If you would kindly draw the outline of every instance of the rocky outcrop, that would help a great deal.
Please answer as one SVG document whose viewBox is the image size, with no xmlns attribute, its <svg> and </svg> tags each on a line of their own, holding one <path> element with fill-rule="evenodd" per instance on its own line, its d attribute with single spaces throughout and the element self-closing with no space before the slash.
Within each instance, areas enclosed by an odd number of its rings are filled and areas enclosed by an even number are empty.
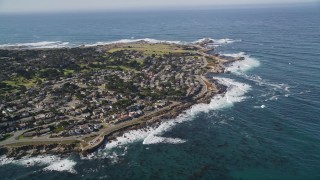
<svg viewBox="0 0 320 180">
<path fill-rule="evenodd" d="M 31 145 L 21 146 L 13 147 L 15 146 L 10 147 L 0 148 L 0 153 L 7 156 L 8 157 L 13 157 L 16 159 L 18 159 L 25 156 L 33 156 L 46 154 L 57 155 L 62 155 L 69 154 L 75 152 L 79 152 L 79 149 L 76 143 L 68 144 L 60 144 L 54 143 L 56 144 L 51 144 L 45 145 L 47 144 Z"/>
<path fill-rule="evenodd" d="M 202 47 L 206 47 L 210 44 L 213 44 L 215 42 L 211 39 L 209 38 L 205 38 L 207 39 L 203 39 L 202 41 L 195 43 L 198 45 Z"/>
<path fill-rule="evenodd" d="M 8 148 L 4 147 L 1 147 L 0 150 L 0 156 L 6 155 L 8 152 Z"/>
</svg>

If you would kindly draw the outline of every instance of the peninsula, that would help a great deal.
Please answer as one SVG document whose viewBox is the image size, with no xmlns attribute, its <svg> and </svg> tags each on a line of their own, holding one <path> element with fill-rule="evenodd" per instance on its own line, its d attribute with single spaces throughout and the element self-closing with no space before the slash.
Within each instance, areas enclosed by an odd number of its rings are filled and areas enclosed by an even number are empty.
<svg viewBox="0 0 320 180">
<path fill-rule="evenodd" d="M 196 103 L 208 103 L 215 94 L 225 92 L 225 87 L 206 78 L 207 73 L 225 73 L 225 64 L 242 58 L 226 59 L 218 54 L 209 54 L 208 44 L 213 42 L 205 41 L 200 43 L 186 45 L 167 43 L 150 43 L 142 41 L 133 43 L 121 43 L 90 47 L 61 48 L 53 49 L 26 49 L 20 48 L 0 49 L 0 153 L 8 156 L 17 158 L 28 155 L 49 154 L 62 154 L 74 152 L 79 152 L 85 154 L 93 151 L 97 148 L 107 139 L 109 140 L 130 129 L 142 128 L 149 125 L 154 125 L 161 121 L 173 118 Z"/>
</svg>

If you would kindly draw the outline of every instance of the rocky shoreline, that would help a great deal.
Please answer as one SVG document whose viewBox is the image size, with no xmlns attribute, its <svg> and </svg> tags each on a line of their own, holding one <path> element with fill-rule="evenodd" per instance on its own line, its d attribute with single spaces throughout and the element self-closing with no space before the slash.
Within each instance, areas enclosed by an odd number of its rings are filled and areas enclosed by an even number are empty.
<svg viewBox="0 0 320 180">
<path fill-rule="evenodd" d="M 175 106 L 171 109 L 164 112 L 161 112 L 161 114 L 157 116 L 157 115 L 152 117 L 152 120 L 148 120 L 142 123 L 121 129 L 122 130 L 115 131 L 111 133 L 106 135 L 103 137 L 103 141 L 96 146 L 89 149 L 81 150 L 81 154 L 85 156 L 88 154 L 93 152 L 100 148 L 103 143 L 104 145 L 106 141 L 112 141 L 121 136 L 125 133 L 131 130 L 135 130 L 142 129 L 149 127 L 156 127 L 160 126 L 160 124 L 166 121 L 173 119 L 177 117 L 185 111 L 192 107 L 194 105 L 202 103 L 207 104 L 211 102 L 212 97 L 219 94 L 223 94 L 227 91 L 227 87 L 223 85 L 218 83 L 217 81 L 213 80 L 212 83 L 216 84 L 217 90 L 216 88 L 217 91 L 212 90 L 208 90 L 203 96 L 199 97 L 195 100 L 192 102 L 185 102 Z"/>
<path fill-rule="evenodd" d="M 85 156 L 88 154 L 93 152 L 99 148 L 107 141 L 113 141 L 118 137 L 131 130 L 143 129 L 149 127 L 155 127 L 159 126 L 163 122 L 175 118 L 188 109 L 192 106 L 196 104 L 202 103 L 209 104 L 213 96 L 220 94 L 224 94 L 226 91 L 226 87 L 213 80 L 212 82 L 217 86 L 218 90 L 217 92 L 211 90 L 206 92 L 203 96 L 199 97 L 191 102 L 184 102 L 169 109 L 164 112 L 160 112 L 159 115 L 152 116 L 152 120 L 148 119 L 141 123 L 118 130 L 104 136 L 103 140 L 98 146 L 88 149 L 84 150 L 80 147 L 78 142 L 67 144 L 58 143 L 44 144 L 31 145 L 19 146 L 6 146 L 0 148 L 0 156 L 4 155 L 9 158 L 19 159 L 23 157 L 31 157 L 41 155 L 54 155 L 65 156 L 69 155 L 73 153 L 80 153 Z"/>
</svg>

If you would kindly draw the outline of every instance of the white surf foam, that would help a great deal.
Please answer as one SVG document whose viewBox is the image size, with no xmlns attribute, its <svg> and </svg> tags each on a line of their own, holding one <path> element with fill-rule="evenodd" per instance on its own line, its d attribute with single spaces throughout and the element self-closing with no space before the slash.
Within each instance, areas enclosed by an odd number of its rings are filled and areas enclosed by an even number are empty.
<svg viewBox="0 0 320 180">
<path fill-rule="evenodd" d="M 47 171 L 66 171 L 72 173 L 77 173 L 75 169 L 74 170 L 74 166 L 77 164 L 73 160 L 65 159 L 64 160 L 56 161 L 52 163 L 47 167 L 42 170 Z"/>
<path fill-rule="evenodd" d="M 263 109 L 267 107 L 265 105 L 261 105 L 259 106 L 254 106 L 255 109 Z"/>
<path fill-rule="evenodd" d="M 182 122 L 186 120 L 186 115 L 180 115 L 175 119 L 165 122 L 164 122 L 157 127 L 152 129 L 143 140 L 143 144 L 147 145 L 150 144 L 157 144 L 161 143 L 172 144 L 180 144 L 186 142 L 186 140 L 183 140 L 179 138 L 161 137 L 163 134 L 171 129 L 177 124 Z"/>
<path fill-rule="evenodd" d="M 230 73 L 239 74 L 245 72 L 253 68 L 260 66 L 260 62 L 256 59 L 251 57 L 250 56 L 245 54 L 244 52 L 239 52 L 241 53 L 228 54 L 224 54 L 222 55 L 229 56 L 237 58 L 240 57 L 244 57 L 244 60 L 238 61 L 235 62 L 229 65 L 226 69 L 226 70 L 232 72 Z"/>
<path fill-rule="evenodd" d="M 178 124 L 183 122 L 192 120 L 194 115 L 200 112 L 207 112 L 213 110 L 217 110 L 233 106 L 235 103 L 240 102 L 246 99 L 245 94 L 252 88 L 248 85 L 243 83 L 237 82 L 231 79 L 227 78 L 216 78 L 220 84 L 227 86 L 227 91 L 225 94 L 217 95 L 211 100 L 210 104 L 197 104 L 193 106 L 188 110 L 187 110 L 176 118 L 174 119 L 163 122 L 157 127 L 151 127 L 143 129 L 129 131 L 120 137 L 116 138 L 116 140 L 107 143 L 102 151 L 108 151 L 116 147 L 122 147 L 126 145 L 135 142 L 141 142 L 146 145 L 153 144 L 164 143 L 175 144 L 179 144 L 187 141 L 179 138 L 163 137 L 164 133 L 170 130 Z M 106 156 L 111 154 L 105 153 Z"/>
<path fill-rule="evenodd" d="M 120 43 L 133 43 L 141 41 L 144 41 L 150 43 L 159 43 L 180 44 L 192 44 L 202 42 L 205 40 L 210 39 L 208 40 L 213 40 L 214 43 L 210 44 L 214 46 L 219 46 L 224 44 L 228 44 L 236 42 L 240 42 L 242 40 L 235 40 L 227 38 L 221 39 L 204 38 L 193 42 L 179 41 L 159 40 L 158 39 L 146 38 L 134 39 L 134 37 L 131 37 L 131 39 L 124 39 L 113 41 L 95 42 L 97 43 L 81 44 L 87 47 L 90 47 L 100 45 L 106 45 Z M 70 44 L 69 42 L 55 41 L 40 41 L 42 42 L 22 43 L 18 43 L 0 44 L 0 48 L 24 48 L 29 49 L 48 48 L 55 48 L 72 47 L 76 47 L 82 45 L 78 43 L 76 43 Z"/>
<path fill-rule="evenodd" d="M 115 41 L 99 42 L 92 44 L 88 44 L 84 46 L 88 47 L 100 45 L 119 44 L 117 43 L 133 43 L 143 41 L 153 44 L 160 43 L 178 44 L 185 44 L 181 41 L 174 41 L 160 40 L 148 38 L 145 38 L 141 39 L 123 39 Z"/>
<path fill-rule="evenodd" d="M 15 160 L 12 158 L 8 158 L 7 156 L 3 155 L 4 156 L 0 156 L 0 166 L 3 165 L 9 164 L 13 162 Z"/>
<path fill-rule="evenodd" d="M 247 55 L 242 52 L 238 53 L 232 54 L 222 54 L 226 56 L 237 57 L 243 57 L 246 59 L 239 61 L 237 61 L 228 66 L 226 69 L 228 71 L 247 80 L 252 81 L 257 85 L 259 86 L 268 89 L 260 96 L 266 98 L 264 101 L 276 101 L 281 97 L 288 97 L 291 95 L 291 91 L 290 93 L 291 86 L 289 84 L 281 83 L 274 82 L 266 79 L 264 79 L 257 75 L 249 75 L 245 73 L 247 71 L 255 67 L 258 67 L 260 64 L 258 60 Z M 264 108 L 266 107 L 262 107 L 260 108 Z"/>
<path fill-rule="evenodd" d="M 46 156 L 28 157 L 24 157 L 18 160 L 14 160 L 14 158 L 9 158 L 5 156 L 1 156 L 0 159 L 0 165 L 10 164 L 11 163 L 19 165 L 27 166 L 27 167 L 39 165 L 46 165 L 58 160 L 58 157 L 54 156 Z"/>
<path fill-rule="evenodd" d="M 151 144 L 167 142 L 174 143 L 184 143 L 185 140 L 173 138 L 163 138 L 159 136 L 170 130 L 177 124 L 181 123 L 185 121 L 191 120 L 194 115 L 200 112 L 207 112 L 213 110 L 217 110 L 233 106 L 234 103 L 243 101 L 247 97 L 243 96 L 252 88 L 248 85 L 243 83 L 237 82 L 231 79 L 227 78 L 214 78 L 220 83 L 227 86 L 227 90 L 225 94 L 221 94 L 214 96 L 210 103 L 211 104 L 199 104 L 193 105 L 190 109 L 185 111 L 186 112 L 175 119 L 163 123 L 157 128 L 149 134 L 147 138 L 144 139 L 143 144 Z"/>
<path fill-rule="evenodd" d="M 213 43 L 209 43 L 208 46 L 217 46 L 215 47 L 227 44 L 229 44 L 237 42 L 241 42 L 241 40 L 237 40 L 226 38 L 219 39 L 207 38 L 204 38 L 197 40 L 191 43 L 193 44 L 205 42 L 209 40 L 209 41 L 213 41 Z"/>
<path fill-rule="evenodd" d="M 248 80 L 255 82 L 257 85 L 262 86 L 266 86 L 272 88 L 274 90 L 281 90 L 285 92 L 290 92 L 290 87 L 291 89 L 290 85 L 282 83 L 277 83 L 269 81 L 270 80 L 262 79 L 260 76 L 256 75 L 249 75 L 242 73 L 243 74 L 238 74 L 242 77 Z"/>
<path fill-rule="evenodd" d="M 90 47 L 91 46 L 104 45 L 120 43 L 133 43 L 143 41 L 150 43 L 160 43 L 179 44 L 192 44 L 199 43 L 203 42 L 207 40 L 211 40 L 214 42 L 211 44 L 217 46 L 225 44 L 230 44 L 236 42 L 241 42 L 241 40 L 235 40 L 227 38 L 221 39 L 203 38 L 192 42 L 180 41 L 159 40 L 158 39 L 146 38 L 136 39 L 132 38 L 130 39 L 123 39 L 115 41 L 99 42 L 92 44 L 88 44 L 84 46 Z"/>
<path fill-rule="evenodd" d="M 143 144 L 157 144 L 162 143 L 175 144 L 179 144 L 184 143 L 187 141 L 179 138 L 170 138 L 166 137 L 152 136 L 148 135 L 150 136 L 148 136 L 144 139 Z"/>
<path fill-rule="evenodd" d="M 245 79 L 253 82 L 257 85 L 266 89 L 267 90 L 264 90 L 262 95 L 260 96 L 266 98 L 264 101 L 277 101 L 279 98 L 284 96 L 287 97 L 290 95 L 291 95 L 291 90 L 290 92 L 291 86 L 288 84 L 282 83 L 278 83 L 265 79 L 264 79 L 257 75 L 248 75 L 244 73 L 240 73 L 240 71 L 237 75 Z"/>
<path fill-rule="evenodd" d="M 8 158 L 5 156 L 1 156 L 0 159 L 0 165 L 13 164 L 29 167 L 36 166 L 48 166 L 43 169 L 45 171 L 66 171 L 72 173 L 77 173 L 74 168 L 76 164 L 76 162 L 67 158 L 68 159 L 61 159 L 60 157 L 56 156 L 44 156 L 40 155 L 42 156 L 30 157 L 22 157 L 24 158 L 17 160 L 12 159 L 14 158 Z"/>
<path fill-rule="evenodd" d="M 35 157 L 25 157 L 21 159 L 16 161 L 16 164 L 18 164 L 30 167 L 30 166 L 43 165 L 47 165 L 54 162 L 58 160 L 59 158 L 55 156 L 39 156 Z"/>
<path fill-rule="evenodd" d="M 55 41 L 40 41 L 42 42 L 26 43 L 20 43 L 8 44 L 4 44 L 0 45 L 0 48 L 28 48 L 32 49 L 43 48 L 58 48 L 67 47 L 69 46 L 69 42 Z"/>
</svg>

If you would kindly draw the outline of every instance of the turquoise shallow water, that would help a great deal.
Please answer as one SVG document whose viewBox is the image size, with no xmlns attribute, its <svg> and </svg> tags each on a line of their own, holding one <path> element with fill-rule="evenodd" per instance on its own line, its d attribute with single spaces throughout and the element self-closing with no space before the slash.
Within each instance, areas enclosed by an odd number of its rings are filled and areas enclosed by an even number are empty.
<svg viewBox="0 0 320 180">
<path fill-rule="evenodd" d="M 229 82 L 228 98 L 224 97 L 214 98 L 211 105 L 203 106 L 196 106 L 184 116 L 165 124 L 159 128 L 127 134 L 126 138 L 119 139 L 119 143 L 115 148 L 114 143 L 109 143 L 89 158 L 84 158 L 74 155 L 67 157 L 46 157 L 9 162 L 0 166 L 1 179 L 120 179 L 320 179 L 319 169 L 320 165 L 320 96 L 319 92 L 320 88 L 320 12 L 317 7 L 309 8 L 219 10 L 162 12 L 75 14 L 69 14 L 34 16 L 0 15 L 0 44 L 30 43 L 23 45 L 34 46 L 73 46 L 81 44 L 94 44 L 98 42 L 108 42 L 123 39 L 132 39 L 149 38 L 161 40 L 192 42 L 205 37 L 217 39 L 228 38 L 232 40 L 227 45 L 223 39 L 215 51 L 227 54 L 246 53 L 246 63 L 239 65 L 247 71 L 221 75 L 218 78 L 225 83 Z M 27 162 L 32 162 L 32 166 L 26 167 Z"/>
</svg>

